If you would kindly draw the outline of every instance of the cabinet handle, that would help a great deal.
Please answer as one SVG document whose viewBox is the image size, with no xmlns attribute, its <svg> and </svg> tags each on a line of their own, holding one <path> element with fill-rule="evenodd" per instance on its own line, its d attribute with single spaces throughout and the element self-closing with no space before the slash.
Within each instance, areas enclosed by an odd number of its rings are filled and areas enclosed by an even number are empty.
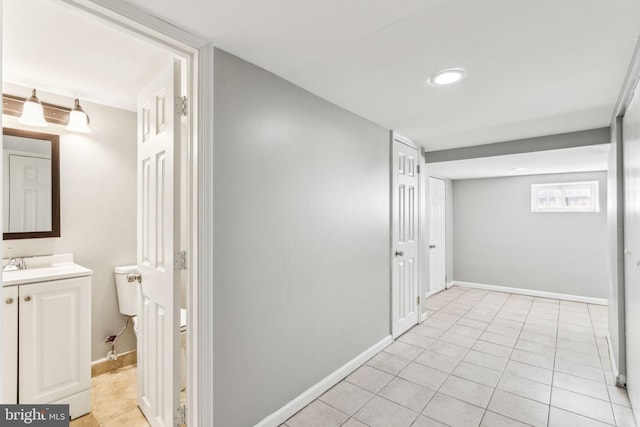
<svg viewBox="0 0 640 427">
<path fill-rule="evenodd" d="M 7 303 L 5 304 L 12 304 L 14 300 L 13 298 L 7 298 L 5 302 Z"/>
<path fill-rule="evenodd" d="M 31 297 L 29 296 L 27 296 L 23 299 L 27 302 L 31 301 Z"/>
</svg>

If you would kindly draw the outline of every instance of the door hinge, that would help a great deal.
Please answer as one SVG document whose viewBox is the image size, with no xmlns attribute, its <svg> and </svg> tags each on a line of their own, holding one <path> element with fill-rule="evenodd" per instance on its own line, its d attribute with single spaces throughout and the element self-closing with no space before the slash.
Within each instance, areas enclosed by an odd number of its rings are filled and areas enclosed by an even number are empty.
<svg viewBox="0 0 640 427">
<path fill-rule="evenodd" d="M 177 408 L 175 415 L 175 423 L 176 427 L 179 427 L 186 426 L 187 421 L 186 416 L 186 404 L 185 406 L 184 404 Z"/>
<path fill-rule="evenodd" d="M 175 253 L 174 262 L 174 269 L 175 271 L 186 270 L 187 268 L 186 264 L 187 254 L 186 250 L 184 250 Z"/>
<path fill-rule="evenodd" d="M 421 299 L 419 295 L 417 297 L 417 305 L 420 305 Z"/>
<path fill-rule="evenodd" d="M 419 174 L 420 174 L 420 165 L 417 165 L 416 168 L 416 173 Z"/>
<path fill-rule="evenodd" d="M 188 112 L 188 100 L 186 96 L 182 96 L 177 98 L 177 108 L 180 116 L 187 116 Z"/>
</svg>

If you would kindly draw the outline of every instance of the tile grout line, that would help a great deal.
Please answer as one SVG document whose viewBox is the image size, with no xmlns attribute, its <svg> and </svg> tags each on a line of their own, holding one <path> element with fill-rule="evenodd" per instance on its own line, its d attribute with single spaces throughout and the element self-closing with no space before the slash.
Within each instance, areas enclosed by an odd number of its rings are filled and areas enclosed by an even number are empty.
<svg viewBox="0 0 640 427">
<path fill-rule="evenodd" d="M 553 378 L 555 371 L 555 351 L 558 347 L 557 348 L 557 343 L 559 339 L 558 334 L 559 326 L 560 304 L 560 300 L 556 300 L 559 304 L 553 304 L 558 306 L 556 317 L 556 330 L 555 334 L 556 344 L 554 350 L 554 365 L 552 369 L 542 367 L 526 362 L 516 361 L 516 362 L 529 366 L 550 371 L 551 371 L 552 375 L 552 384 L 547 384 L 543 382 L 531 379 L 524 378 L 524 379 L 543 385 L 547 386 L 551 389 L 554 387 L 553 382 Z M 527 311 L 527 315 L 523 324 L 520 328 L 520 333 L 516 339 L 516 344 L 521 338 L 525 341 L 532 342 L 524 339 L 520 337 L 521 333 L 523 332 L 524 328 L 527 324 L 526 322 L 528 319 L 536 301 L 534 297 Z M 453 373 L 453 371 L 449 372 L 443 371 L 439 369 L 424 365 L 414 359 L 413 362 L 432 368 L 444 373 L 448 374 L 448 376 L 452 376 L 475 383 L 481 385 L 486 386 L 486 384 L 480 383 L 476 381 L 459 376 Z M 463 356 L 463 359 L 459 361 L 456 367 L 462 362 L 464 362 L 484 369 L 488 369 L 495 372 L 500 372 L 500 376 L 499 380 L 501 380 L 504 373 L 504 369 L 501 371 L 497 371 L 493 369 L 489 368 L 485 366 L 479 365 L 471 361 L 465 361 Z M 507 304 L 508 299 L 500 306 L 500 310 L 496 313 L 488 324 L 491 325 L 498 317 L 503 307 Z M 467 349 L 466 355 L 469 351 L 473 350 L 490 356 L 498 357 L 490 353 L 471 347 Z M 503 391 L 510 394 L 537 402 L 545 404 L 550 407 L 550 403 L 545 403 L 534 399 L 530 399 L 504 390 Z M 560 387 L 558 388 L 575 393 L 580 394 L 584 396 L 598 399 L 598 398 L 591 396 L 578 392 Z M 498 345 L 502 347 L 509 348 L 509 347 L 499 344 L 488 341 L 485 341 L 479 338 L 475 340 L 485 342 L 491 344 Z M 594 381 L 587 378 L 582 377 L 569 374 L 565 374 L 578 378 L 589 381 Z M 525 350 L 518 350 L 528 353 L 535 354 L 539 355 L 541 353 L 537 353 Z M 516 350 L 515 345 L 512 349 L 511 353 Z M 507 364 L 511 359 L 511 355 L 507 359 Z M 513 374 L 519 378 L 523 378 L 516 374 Z M 453 299 L 449 304 L 456 302 Z M 482 299 L 476 302 L 476 304 L 482 301 Z M 460 315 L 460 319 L 465 316 L 464 315 Z M 441 308 L 441 309 L 445 309 L 446 305 Z M 450 326 L 455 326 L 456 322 Z M 444 342 L 448 344 L 455 345 L 447 342 Z M 509 294 L 511 298 L 511 296 L 516 294 Z M 467 312 L 471 310 L 471 308 L 467 310 Z M 486 331 L 486 327 L 483 331 Z M 464 348 L 462 347 L 458 345 L 458 347 Z M 439 327 L 435 329 L 440 329 Z M 588 366 L 587 364 L 583 366 Z M 495 388 L 493 389 L 497 388 L 497 384 Z M 577 414 L 583 416 L 585 415 Z M 485 295 L 489 295 L 490 293 Z M 443 355 L 447 357 L 449 356 Z M 439 388 L 437 391 L 439 392 Z"/>
<path fill-rule="evenodd" d="M 479 382 L 458 376 L 453 373 L 468 354 L 472 350 L 491 356 L 495 356 L 480 350 L 474 349 L 475 344 L 479 341 L 486 342 L 495 345 L 501 346 L 502 345 L 495 343 L 470 336 L 459 334 L 450 330 L 456 325 L 465 326 L 458 323 L 461 320 L 472 310 L 486 299 L 488 295 L 494 294 L 498 294 L 498 292 L 485 292 L 480 299 L 473 301 L 473 305 L 466 309 L 460 314 L 453 314 L 445 313 L 446 308 L 458 302 L 460 298 L 467 294 L 468 290 L 462 293 L 461 293 L 434 312 L 431 316 L 438 314 L 438 312 L 452 317 L 456 317 L 457 319 L 451 322 L 447 328 L 443 330 L 437 327 L 426 325 L 424 325 L 430 328 L 434 328 L 442 331 L 442 333 L 436 338 L 425 336 L 425 338 L 430 338 L 433 340 L 426 348 L 401 341 L 403 344 L 420 350 L 413 359 L 407 359 L 396 354 L 388 353 L 393 356 L 404 360 L 408 362 L 406 366 L 394 374 L 392 374 L 376 367 L 367 364 L 374 356 L 362 365 L 360 367 L 365 365 L 372 369 L 379 371 L 392 376 L 392 377 L 381 389 L 374 393 L 346 380 L 346 377 L 342 380 L 360 389 L 371 393 L 372 395 L 364 404 L 360 406 L 356 413 L 369 403 L 374 397 L 378 396 L 382 399 L 399 406 L 416 414 L 416 411 L 402 404 L 400 404 L 381 395 L 379 393 L 386 387 L 396 378 L 410 383 L 435 393 L 429 398 L 420 411 L 417 411 L 417 415 L 412 422 L 412 426 L 422 416 L 433 419 L 427 415 L 423 414 L 423 412 L 435 396 L 441 390 L 443 386 L 450 377 L 462 378 L 464 380 L 469 381 L 483 386 L 487 385 Z M 454 368 L 448 372 L 426 365 L 424 365 L 416 360 L 417 358 L 428 350 L 440 356 L 456 360 L 458 358 L 434 351 L 431 347 L 436 341 L 440 341 L 448 345 L 459 347 L 465 349 L 464 355 L 457 362 Z M 446 375 L 444 380 L 437 389 L 425 386 L 398 376 L 410 363 L 415 363 L 419 365 L 434 369 Z M 550 394 L 547 415 L 547 425 L 550 421 L 551 393 L 553 392 L 555 376 L 556 354 L 558 348 L 560 323 L 560 316 L 562 313 L 560 301 L 558 299 L 558 311 L 556 315 L 557 322 L 555 328 L 556 332 L 555 343 L 553 368 L 552 369 L 552 379 L 550 387 Z M 533 297 L 530 301 L 526 316 L 524 321 L 520 327 L 518 335 L 515 339 L 514 343 L 510 350 L 509 355 L 506 359 L 508 364 L 516 348 L 515 347 L 521 336 L 524 329 L 527 324 L 527 320 L 529 320 L 535 306 L 536 299 Z M 500 313 L 504 312 L 504 308 L 508 305 L 509 300 L 513 298 L 514 294 L 506 293 L 509 296 L 499 305 L 494 304 L 487 302 L 487 304 L 499 307 L 489 322 L 481 321 L 488 324 L 483 330 L 469 326 L 466 327 L 482 332 L 480 336 L 492 325 L 495 320 L 499 318 Z M 463 346 L 445 341 L 439 340 L 446 332 L 474 339 L 473 344 L 469 347 Z M 487 408 L 480 408 L 484 410 L 481 420 L 482 423 L 487 412 L 494 412 L 489 410 L 488 407 L 495 392 L 498 388 L 498 384 L 503 377 L 506 366 L 499 371 L 500 375 L 487 404 Z M 345 423 L 347 423 L 352 418 L 366 425 L 367 424 L 354 417 L 356 415 L 350 415 L 322 400 L 321 400 L 319 396 L 318 400 L 348 417 Z M 596 346 L 597 344 L 597 337 L 595 337 L 595 329 L 593 325 L 593 320 L 591 313 L 587 304 L 586 304 L 591 324 L 592 333 L 596 339 Z M 443 393 L 450 398 L 478 407 L 480 407 L 471 403 Z M 609 396 L 609 401 L 610 405 L 614 404 L 611 400 L 608 385 L 605 378 L 604 386 L 607 387 L 607 396 Z M 472 362 L 466 362 L 475 366 L 497 372 L 496 371 L 481 365 L 477 365 Z M 533 367 L 540 368 L 539 366 L 530 364 L 526 362 L 519 362 Z M 523 398 L 528 399 L 528 398 L 502 390 L 507 393 Z M 532 351 L 524 350 L 520 350 L 524 352 L 534 354 L 539 354 Z M 604 376 L 604 370 L 600 365 L 600 370 Z M 590 379 L 578 376 L 576 377 L 586 380 Z M 377 355 L 385 351 L 384 349 L 376 354 Z M 583 395 L 588 397 L 595 398 L 595 397 L 587 395 Z M 419 323 L 421 325 L 429 319 L 424 320 L 426 321 Z M 469 303 L 467 300 L 463 306 Z M 509 347 L 503 345 L 502 347 L 509 348 Z M 576 415 L 584 416 L 581 413 Z M 530 380 L 533 381 L 538 383 L 538 381 Z M 529 399 L 531 400 L 536 401 L 535 399 Z M 511 319 L 505 318 L 508 320 L 513 320 Z M 615 419 L 615 412 L 614 414 L 614 421 Z M 574 412 L 568 411 L 566 411 L 572 413 Z M 511 417 L 505 417 L 511 419 Z M 593 418 L 587 417 L 585 417 L 591 419 Z M 501 335 L 501 333 L 496 334 Z M 510 335 L 502 335 L 506 336 Z"/>
<path fill-rule="evenodd" d="M 423 413 L 427 406 L 440 391 L 440 390 L 444 384 L 450 376 L 455 376 L 451 372 L 457 368 L 457 367 L 464 359 L 472 347 L 465 349 L 467 350 L 461 360 L 459 360 L 455 367 L 454 367 L 452 371 L 448 373 L 435 368 L 431 368 L 447 374 L 447 376 L 440 386 L 435 390 L 435 392 L 427 402 L 424 406 L 420 412 L 420 415 L 422 415 L 430 419 L 434 419 L 426 415 L 423 414 Z M 483 298 L 482 298 L 477 301 L 475 301 L 474 306 L 469 307 L 463 314 L 458 316 L 458 320 L 457 320 L 450 325 L 440 336 L 441 336 L 455 325 L 457 324 L 457 321 L 461 319 L 466 314 L 473 309 L 476 304 L 483 300 L 486 296 L 490 294 L 489 292 L 488 292 L 484 294 Z M 465 292 L 459 295 L 454 299 L 447 304 L 442 307 L 438 310 L 436 310 L 436 313 L 457 300 L 462 296 L 468 292 L 470 290 L 466 290 Z M 445 394 L 447 396 L 465 403 L 470 404 L 474 406 L 477 406 L 470 403 Z M 446 342 L 445 343 L 458 346 L 458 345 L 457 344 L 449 343 L 445 341 L 442 342 Z M 477 339 L 476 338 L 474 344 L 479 340 Z M 434 342 L 438 341 L 439 339 L 438 337 Z M 428 320 L 427 318 L 425 321 L 420 324 L 422 324 Z M 437 420 L 435 421 L 442 422 L 438 420 Z M 460 346 L 459 347 L 463 348 L 464 347 Z M 421 363 L 417 362 L 415 362 L 419 364 Z M 431 347 L 430 345 L 429 348 Z M 458 377 L 456 376 L 457 379 Z"/>
<path fill-rule="evenodd" d="M 515 345 L 517 342 L 526 322 L 526 318 L 527 318 L 535 300 L 532 297 L 531 304 L 528 309 L 527 312 L 527 316 L 525 316 L 525 322 L 524 322 L 517 337 L 513 347 L 512 347 L 508 357 L 507 356 L 507 361 L 501 372 L 500 376 L 496 385 L 494 388 L 482 418 L 480 422 L 481 425 L 488 410 L 490 404 L 501 381 L 504 374 L 504 370 L 505 370 L 507 365 L 509 362 L 514 349 L 515 349 Z M 512 419 L 514 418 L 512 418 L 502 414 L 498 414 L 500 415 L 507 418 Z M 495 315 L 492 321 L 492 323 L 495 318 Z M 506 304 L 506 300 L 503 305 Z M 520 422 L 520 421 L 513 419 L 516 421 Z M 497 315 L 499 312 L 495 314 Z"/>
<path fill-rule="evenodd" d="M 556 373 L 556 357 L 557 353 L 559 336 L 560 322 L 561 305 L 559 302 L 558 307 L 557 321 L 556 330 L 556 336 L 554 352 L 554 359 L 552 373 L 551 383 L 550 387 L 549 402 L 547 412 L 547 427 L 550 423 L 550 415 L 552 404 L 551 406 L 554 390 L 554 385 Z"/>
<path fill-rule="evenodd" d="M 550 407 L 549 412 L 551 407 L 591 420 L 608 425 L 612 425 L 597 419 L 593 418 L 584 414 L 579 413 L 566 409 L 557 407 L 550 404 L 549 407 Z M 566 389 L 561 387 L 557 387 L 557 388 L 571 392 L 577 394 L 599 400 L 603 401 L 605 400 L 600 399 L 571 390 Z M 583 379 L 598 382 L 593 380 L 575 375 L 569 374 L 564 375 L 574 376 Z M 615 418 L 615 414 L 613 414 L 614 418 L 614 422 L 613 426 L 618 425 Z M 607 394 L 608 392 L 608 385 L 606 381 L 606 376 L 604 384 L 607 388 Z M 555 361 L 554 366 L 553 377 L 555 380 Z M 588 310 L 588 304 L 584 303 L 579 303 L 582 304 L 587 305 L 587 312 Z M 603 374 L 604 376 L 604 369 L 600 368 Z M 587 366 L 581 364 L 575 363 L 576 365 Z M 560 325 L 560 320 L 558 323 L 558 330 Z M 552 385 L 552 393 L 555 386 Z M 591 321 L 590 312 L 589 314 L 590 321 Z M 557 339 L 559 341 L 559 335 Z M 566 311 L 571 311 L 570 309 Z"/>
<path fill-rule="evenodd" d="M 599 351 L 597 343 L 597 339 L 598 339 L 596 335 L 590 308 L 587 304 L 587 311 L 588 313 L 593 335 L 596 343 L 596 347 L 598 350 L 598 356 L 600 363 L 600 368 L 604 376 L 605 382 L 605 386 L 608 398 L 609 398 L 609 405 L 611 409 L 613 418 L 614 419 L 614 423 L 617 427 L 618 422 L 611 398 L 611 395 L 609 391 L 609 385 L 607 381 L 607 376 L 602 366 L 602 362 Z"/>
<path fill-rule="evenodd" d="M 438 394 L 439 390 L 446 381 L 446 379 L 445 379 L 442 384 L 437 388 L 433 394 L 428 400 L 425 404 L 420 411 L 418 416 L 416 419 L 417 420 L 423 413 L 426 408 L 436 395 Z M 436 310 L 436 313 L 454 302 L 460 298 L 461 296 L 466 294 L 469 290 L 467 288 L 467 290 L 459 295 L 447 304 L 446 304 L 438 310 Z M 458 322 L 454 322 L 448 329 L 444 330 L 443 334 L 439 335 L 441 336 L 457 323 Z M 464 314 L 459 317 L 462 317 L 472 308 L 470 308 L 466 310 Z M 420 323 L 421 325 L 429 319 L 429 317 L 424 321 Z M 438 338 L 433 341 L 435 342 L 439 340 L 439 338 Z M 430 344 L 428 348 L 430 348 L 433 343 Z M 434 418 L 431 418 L 426 415 L 423 416 L 427 417 L 432 419 Z M 414 424 L 415 420 L 414 421 L 412 424 Z M 423 352 L 421 354 L 425 352 L 423 350 Z M 415 362 L 418 363 L 419 365 L 419 362 Z M 417 355 L 416 358 L 418 357 Z M 460 363 L 459 361 L 458 364 Z M 434 369 L 436 368 L 431 368 Z"/>
<path fill-rule="evenodd" d="M 444 381 L 440 385 L 434 394 L 421 411 L 421 415 L 423 412 L 434 397 L 439 393 L 441 388 L 445 384 L 449 377 L 453 376 L 459 378 L 452 373 L 459 365 L 463 361 L 466 356 L 471 350 L 475 344 L 479 339 L 475 339 L 474 343 L 471 347 L 467 348 L 465 353 L 450 373 L 447 373 L 447 376 Z M 474 302 L 474 305 L 467 309 L 463 314 L 459 316 L 458 320 L 451 325 L 445 332 L 446 332 L 452 327 L 457 324 L 458 321 L 462 318 L 470 311 L 488 295 L 491 293 L 487 292 L 482 298 Z M 464 401 L 449 395 L 443 392 L 444 395 L 459 401 L 478 407 L 477 405 L 473 405 L 472 403 Z M 451 304 L 463 295 L 467 293 L 469 289 L 462 294 L 457 297 L 448 304 L 447 305 Z M 480 408 L 484 410 L 482 418 L 480 420 L 480 424 L 486 412 L 486 408 Z M 493 320 L 499 311 L 493 316 L 492 320 Z M 471 381 L 477 384 L 481 384 L 474 381 Z M 434 419 L 426 415 L 424 415 L 431 419 Z M 448 344 L 456 345 L 457 344 L 449 343 Z M 500 307 L 501 307 L 505 304 L 503 303 Z M 483 334 L 486 329 L 483 330 Z M 443 421 L 435 420 L 441 422 Z M 446 307 L 446 305 L 443 307 L 442 308 Z M 490 322 L 487 323 L 490 324 Z M 464 379 L 470 381 L 470 380 Z M 463 346 L 458 346 L 461 347 Z"/>
</svg>

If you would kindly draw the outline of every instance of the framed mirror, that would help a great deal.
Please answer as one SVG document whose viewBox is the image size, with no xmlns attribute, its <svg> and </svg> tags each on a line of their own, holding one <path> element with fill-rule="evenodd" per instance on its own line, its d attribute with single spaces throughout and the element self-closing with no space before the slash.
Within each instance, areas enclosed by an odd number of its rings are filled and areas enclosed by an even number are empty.
<svg viewBox="0 0 640 427">
<path fill-rule="evenodd" d="M 55 237 L 60 237 L 59 135 L 3 128 L 3 240 Z"/>
</svg>

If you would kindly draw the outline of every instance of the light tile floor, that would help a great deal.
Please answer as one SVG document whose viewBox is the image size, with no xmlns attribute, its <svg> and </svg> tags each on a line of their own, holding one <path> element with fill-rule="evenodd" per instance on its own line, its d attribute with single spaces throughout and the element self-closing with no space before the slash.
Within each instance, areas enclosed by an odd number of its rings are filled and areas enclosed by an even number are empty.
<svg viewBox="0 0 640 427">
<path fill-rule="evenodd" d="M 148 427 L 149 424 L 137 405 L 136 398 L 136 366 L 127 366 L 112 372 L 106 373 L 92 378 L 92 391 L 91 395 L 92 403 L 91 413 L 71 421 L 70 427 Z"/>
<path fill-rule="evenodd" d="M 558 427 L 635 426 L 626 391 L 614 386 L 606 342 L 607 308 L 603 306 L 454 287 L 427 299 L 429 318 L 406 333 L 337 385 L 288 420 L 283 426 L 292 427 L 312 426 L 381 427 L 472 427 L 543 426 Z"/>
</svg>

